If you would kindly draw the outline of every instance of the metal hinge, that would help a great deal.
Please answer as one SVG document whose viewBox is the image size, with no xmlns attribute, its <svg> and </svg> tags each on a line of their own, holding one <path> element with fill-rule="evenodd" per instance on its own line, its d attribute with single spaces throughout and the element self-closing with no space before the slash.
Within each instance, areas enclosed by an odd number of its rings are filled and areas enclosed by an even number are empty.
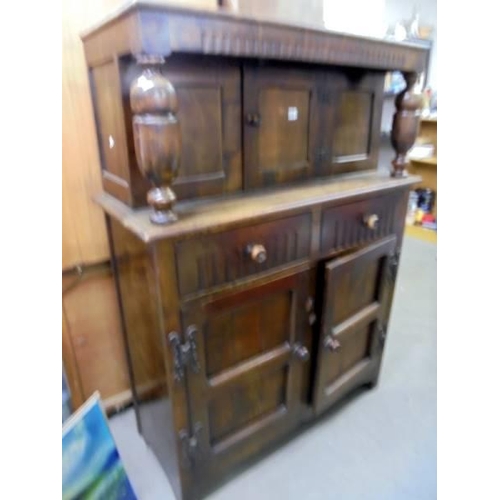
<svg viewBox="0 0 500 500">
<path fill-rule="evenodd" d="M 169 332 L 168 339 L 172 347 L 174 358 L 174 377 L 176 381 L 180 381 L 184 378 L 186 366 L 190 366 L 195 373 L 199 373 L 199 365 L 196 340 L 197 329 L 195 325 L 190 325 L 187 329 L 185 334 L 186 342 L 182 344 L 179 334 L 176 332 Z"/>
<path fill-rule="evenodd" d="M 387 266 L 389 278 L 393 281 L 395 281 L 399 264 L 400 256 L 400 251 L 398 248 L 396 251 L 389 256 L 388 261 L 388 266 Z"/>
<path fill-rule="evenodd" d="M 305 309 L 308 314 L 308 321 L 310 326 L 314 325 L 317 319 L 316 315 L 314 311 L 314 299 L 311 297 L 307 297 L 305 305 Z"/>
<path fill-rule="evenodd" d="M 378 335 L 379 347 L 381 351 L 384 347 L 387 335 L 387 329 L 386 325 L 382 324 L 378 324 Z"/>
<path fill-rule="evenodd" d="M 202 429 L 201 423 L 197 422 L 194 426 L 194 431 L 191 437 L 186 429 L 182 429 L 178 434 L 181 445 L 182 451 L 182 463 L 186 466 L 192 466 L 195 460 L 200 457 L 199 448 L 199 435 Z"/>
</svg>

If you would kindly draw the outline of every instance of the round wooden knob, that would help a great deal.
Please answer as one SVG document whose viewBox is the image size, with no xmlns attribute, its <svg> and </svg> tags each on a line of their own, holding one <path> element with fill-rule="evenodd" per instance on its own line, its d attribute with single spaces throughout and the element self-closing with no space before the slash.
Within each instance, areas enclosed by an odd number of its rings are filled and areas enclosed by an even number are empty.
<svg viewBox="0 0 500 500">
<path fill-rule="evenodd" d="M 249 244 L 247 247 L 247 253 L 253 261 L 258 263 L 261 264 L 266 261 L 267 257 L 267 252 L 264 246 L 260 244 Z"/>
<path fill-rule="evenodd" d="M 336 352 L 340 350 L 341 346 L 340 342 L 336 339 L 331 337 L 332 336 L 327 336 L 324 342 L 324 347 L 333 352 Z"/>
<path fill-rule="evenodd" d="M 368 228 L 373 230 L 377 228 L 378 226 L 379 219 L 378 215 L 375 214 L 371 214 L 364 217 L 364 223 Z"/>
</svg>

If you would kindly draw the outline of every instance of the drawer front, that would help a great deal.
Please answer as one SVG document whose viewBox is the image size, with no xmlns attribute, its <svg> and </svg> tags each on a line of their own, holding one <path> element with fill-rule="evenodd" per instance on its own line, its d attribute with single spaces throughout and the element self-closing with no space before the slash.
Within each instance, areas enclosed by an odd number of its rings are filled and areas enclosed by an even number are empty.
<svg viewBox="0 0 500 500">
<path fill-rule="evenodd" d="M 311 214 L 302 214 L 296 216 L 227 231 L 212 235 L 176 243 L 176 261 L 180 294 L 185 295 L 201 291 L 276 268 L 308 257 L 310 249 L 311 231 Z"/>
<path fill-rule="evenodd" d="M 321 229 L 321 252 L 340 251 L 362 245 L 397 232 L 399 228 L 404 222 L 405 205 L 406 193 L 399 192 L 380 197 L 362 200 L 347 204 L 324 209 L 322 214 Z"/>
</svg>

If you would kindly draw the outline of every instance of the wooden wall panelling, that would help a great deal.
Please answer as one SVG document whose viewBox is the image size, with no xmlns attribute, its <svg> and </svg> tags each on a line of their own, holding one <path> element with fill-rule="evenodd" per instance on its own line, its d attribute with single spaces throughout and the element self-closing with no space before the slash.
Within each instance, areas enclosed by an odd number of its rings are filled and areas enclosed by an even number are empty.
<svg viewBox="0 0 500 500">
<path fill-rule="evenodd" d="M 69 330 L 68 322 L 63 307 L 62 314 L 62 358 L 71 398 L 71 405 L 73 410 L 79 407 L 85 400 L 84 394 L 82 388 L 79 369 L 78 366 L 74 351 L 73 344 Z"/>
<path fill-rule="evenodd" d="M 131 394 L 125 355 L 125 349 L 122 334 L 114 281 L 109 266 L 103 265 L 84 270 L 81 279 L 75 282 L 75 272 L 63 277 L 63 360 L 67 374 L 71 392 L 73 409 L 75 409 L 97 389 L 100 393 L 105 407 L 109 410 L 117 409 L 131 402 Z"/>
<path fill-rule="evenodd" d="M 98 2 L 85 2 L 81 0 L 66 0 L 63 4 L 62 103 L 62 130 L 63 224 L 63 257 L 62 268 L 66 269 L 82 262 L 90 263 L 104 260 L 109 257 L 103 214 L 92 202 L 92 195 L 101 189 L 101 180 L 99 160 L 86 65 L 79 33 L 90 23 L 106 14 L 111 9 L 117 8 L 121 2 L 114 0 L 105 0 Z"/>
</svg>

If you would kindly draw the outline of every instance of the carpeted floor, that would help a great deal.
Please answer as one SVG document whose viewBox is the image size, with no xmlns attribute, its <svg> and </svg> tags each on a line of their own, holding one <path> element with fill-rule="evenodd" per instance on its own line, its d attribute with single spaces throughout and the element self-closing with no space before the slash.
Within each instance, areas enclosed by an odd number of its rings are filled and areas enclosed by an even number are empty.
<svg viewBox="0 0 500 500">
<path fill-rule="evenodd" d="M 436 246 L 407 236 L 403 248 L 400 269 L 381 375 L 377 389 L 362 391 L 298 436 L 223 486 L 210 496 L 208 500 L 276 500 L 303 500 L 430 500 L 436 498 L 437 467 L 436 438 Z M 132 410 L 111 418 L 111 427 L 131 481 L 140 500 L 169 500 L 175 497 L 156 459 L 137 433 Z"/>
</svg>

